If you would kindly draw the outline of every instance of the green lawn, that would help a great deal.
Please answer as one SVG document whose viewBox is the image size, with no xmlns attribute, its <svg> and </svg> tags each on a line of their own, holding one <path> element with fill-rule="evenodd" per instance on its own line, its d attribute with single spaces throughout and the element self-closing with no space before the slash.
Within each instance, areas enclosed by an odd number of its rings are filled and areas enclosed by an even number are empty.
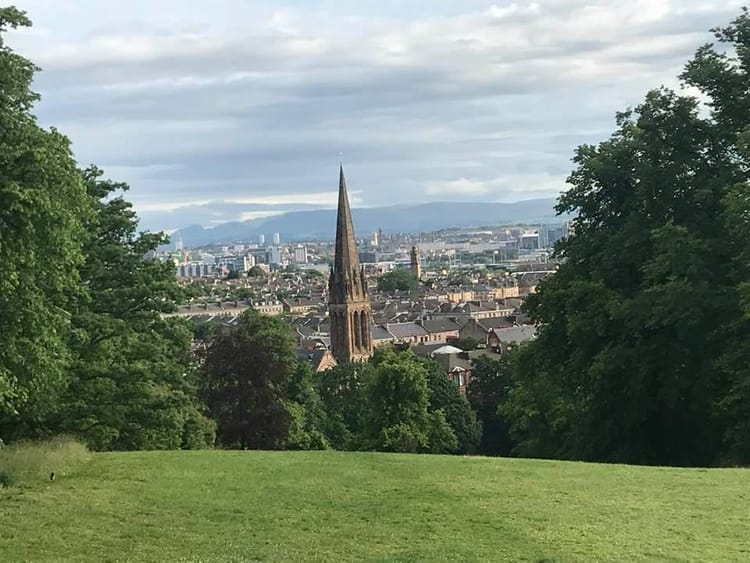
<svg viewBox="0 0 750 563">
<path fill-rule="evenodd" d="M 601 561 L 750 561 L 750 471 L 653 468 L 528 460 L 324 452 L 151 452 L 95 454 L 59 479 L 0 490 L 0 561 L 103 560 L 134 561 L 355 560 L 406 561 L 420 560 Z"/>
</svg>

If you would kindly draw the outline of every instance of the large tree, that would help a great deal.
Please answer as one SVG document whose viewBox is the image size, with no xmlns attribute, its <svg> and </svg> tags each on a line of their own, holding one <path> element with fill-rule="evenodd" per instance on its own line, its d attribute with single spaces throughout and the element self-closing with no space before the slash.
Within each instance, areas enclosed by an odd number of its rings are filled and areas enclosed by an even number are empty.
<svg viewBox="0 0 750 563">
<path fill-rule="evenodd" d="M 192 332 L 186 321 L 161 315 L 172 310 L 182 295 L 172 265 L 149 257 L 167 240 L 162 233 L 137 232 L 137 218 L 130 204 L 122 196 L 128 185 L 102 179 L 102 172 L 93 166 L 82 173 L 94 212 L 86 223 L 86 234 L 81 242 L 86 256 L 79 275 L 87 291 L 77 301 L 72 318 L 72 332 L 69 343 L 73 358 L 66 391 L 50 423 L 51 430 L 70 432 L 82 437 L 94 449 L 156 449 L 205 446 L 213 443 L 213 425 L 204 415 L 197 397 L 197 373 L 191 352 Z"/>
<path fill-rule="evenodd" d="M 470 403 L 482 424 L 482 433 L 478 451 L 482 454 L 496 456 L 507 456 L 511 454 L 513 445 L 509 432 L 509 426 L 503 411 L 512 383 L 512 367 L 508 353 L 496 358 L 485 356 L 480 356 L 472 362 L 472 372 L 467 395 Z"/>
<path fill-rule="evenodd" d="M 430 410 L 429 375 L 424 363 L 419 361 L 411 352 L 399 353 L 389 349 L 378 349 L 373 359 L 374 371 L 367 388 L 367 410 L 366 433 L 372 447 L 379 450 L 405 452 L 451 453 L 458 449 L 458 440 L 455 432 L 447 420 L 445 411 L 441 409 Z"/>
<path fill-rule="evenodd" d="M 528 299 L 527 310 L 541 324 L 538 339 L 523 351 L 506 412 L 511 418 L 520 454 L 656 464 L 710 464 L 728 460 L 749 461 L 747 443 L 748 355 L 748 319 L 741 306 L 749 276 L 747 254 L 748 197 L 746 145 L 750 122 L 750 82 L 748 76 L 750 25 L 746 13 L 717 35 L 732 48 L 728 53 L 709 45 L 702 47 L 682 77 L 704 95 L 711 113 L 703 114 L 698 99 L 665 89 L 651 91 L 637 108 L 618 115 L 616 132 L 603 144 L 579 147 L 574 158 L 577 167 L 568 180 L 572 187 L 560 199 L 557 211 L 574 214 L 573 233 L 556 248 L 562 261 L 558 273 L 540 284 L 537 293 Z"/>
<path fill-rule="evenodd" d="M 69 323 L 72 298 L 77 290 L 77 267 L 83 257 L 79 243 L 82 235 L 82 219 L 87 213 L 86 194 L 67 139 L 55 130 L 45 130 L 39 127 L 31 110 L 38 97 L 30 88 L 36 68 L 32 62 L 14 53 L 5 43 L 2 36 L 6 30 L 32 24 L 24 13 L 14 8 L 0 8 L 0 263 L 2 267 L 0 278 L 0 420 L 17 422 L 16 416 L 32 423 L 42 418 L 54 404 L 59 390 L 62 386 L 69 357 L 65 343 Z"/>
<path fill-rule="evenodd" d="M 262 315 L 250 308 L 240 317 L 237 324 L 218 333 L 208 347 L 204 367 L 204 395 L 211 414 L 218 424 L 217 435 L 219 441 L 223 446 L 246 449 L 277 449 L 285 446 L 292 422 L 292 416 L 287 405 L 289 382 L 293 375 L 296 367 L 294 344 L 289 327 L 280 320 Z"/>
</svg>

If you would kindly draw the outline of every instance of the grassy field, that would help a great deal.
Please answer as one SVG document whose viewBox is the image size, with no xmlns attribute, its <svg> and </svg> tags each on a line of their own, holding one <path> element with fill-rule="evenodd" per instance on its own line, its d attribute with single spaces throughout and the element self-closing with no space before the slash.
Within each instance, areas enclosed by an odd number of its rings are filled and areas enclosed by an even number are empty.
<svg viewBox="0 0 750 563">
<path fill-rule="evenodd" d="M 53 482 L 42 480 L 0 490 L 0 561 L 134 561 L 357 560 L 394 561 L 433 560 L 508 561 L 750 561 L 750 471 L 652 468 L 527 460 L 325 452 L 150 452 L 94 454 Z"/>
</svg>

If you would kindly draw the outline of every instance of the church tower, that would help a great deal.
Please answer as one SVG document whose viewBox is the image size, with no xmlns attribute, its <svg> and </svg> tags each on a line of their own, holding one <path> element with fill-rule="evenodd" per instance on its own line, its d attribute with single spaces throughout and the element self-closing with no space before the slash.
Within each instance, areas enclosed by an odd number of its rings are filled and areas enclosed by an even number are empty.
<svg viewBox="0 0 750 563">
<path fill-rule="evenodd" d="M 331 271 L 329 281 L 329 308 L 331 339 L 331 345 L 334 356 L 339 363 L 346 363 L 365 360 L 372 355 L 371 308 L 367 292 L 367 283 L 358 258 L 352 219 L 342 166 L 340 171 L 334 265 Z"/>
<path fill-rule="evenodd" d="M 411 271 L 415 277 L 416 277 L 418 281 L 421 277 L 421 267 L 419 259 L 418 250 L 416 246 L 412 246 L 410 254 L 410 258 L 411 260 L 410 265 Z"/>
</svg>

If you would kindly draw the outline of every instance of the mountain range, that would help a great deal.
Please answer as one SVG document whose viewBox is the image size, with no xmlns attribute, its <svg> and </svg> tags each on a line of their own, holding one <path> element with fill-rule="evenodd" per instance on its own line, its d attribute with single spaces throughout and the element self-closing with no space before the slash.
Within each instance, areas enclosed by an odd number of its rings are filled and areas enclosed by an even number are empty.
<svg viewBox="0 0 750 563">
<path fill-rule="evenodd" d="M 410 205 L 399 205 L 380 207 L 356 208 L 352 210 L 354 225 L 360 238 L 380 229 L 386 233 L 407 232 L 427 232 L 450 228 L 461 228 L 529 223 L 555 223 L 565 221 L 567 217 L 557 216 L 554 208 L 555 200 L 550 198 L 526 200 L 512 203 L 480 202 L 438 202 Z M 208 244 L 258 241 L 259 234 L 264 234 L 268 243 L 273 233 L 280 233 L 282 240 L 286 242 L 309 240 L 333 240 L 337 216 L 335 209 L 317 209 L 313 210 L 292 211 L 269 217 L 239 222 L 229 222 L 208 228 L 198 225 L 192 225 L 175 231 L 171 237 L 172 242 L 181 237 L 184 245 L 188 247 Z"/>
</svg>

